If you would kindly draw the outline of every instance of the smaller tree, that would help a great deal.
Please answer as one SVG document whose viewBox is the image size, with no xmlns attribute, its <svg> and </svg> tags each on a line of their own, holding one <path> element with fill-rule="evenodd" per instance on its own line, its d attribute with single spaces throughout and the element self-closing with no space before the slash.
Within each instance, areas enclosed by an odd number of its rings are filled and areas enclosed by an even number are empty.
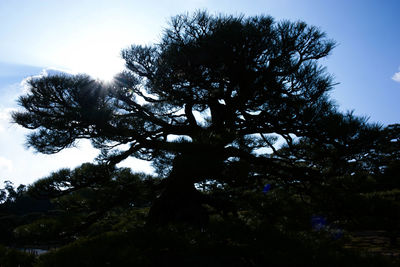
<svg viewBox="0 0 400 267">
<path fill-rule="evenodd" d="M 19 225 L 14 231 L 18 242 L 52 244 L 57 245 L 66 244 L 80 237 L 97 235 L 109 231 L 115 231 L 120 232 L 128 229 L 142 226 L 149 207 L 158 192 L 155 188 L 158 180 L 150 176 L 142 174 L 133 174 L 128 168 L 122 168 L 111 170 L 106 166 L 86 163 L 74 169 L 62 169 L 45 178 L 40 179 L 28 187 L 28 192 L 30 196 L 40 199 L 51 199 L 53 206 L 45 215 Z"/>
</svg>

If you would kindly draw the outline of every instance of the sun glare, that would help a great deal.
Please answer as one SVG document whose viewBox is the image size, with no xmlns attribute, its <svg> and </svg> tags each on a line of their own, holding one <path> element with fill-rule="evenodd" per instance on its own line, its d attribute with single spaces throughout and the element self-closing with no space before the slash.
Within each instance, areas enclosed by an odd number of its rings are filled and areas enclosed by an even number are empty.
<svg viewBox="0 0 400 267">
<path fill-rule="evenodd" d="M 119 72 L 123 70 L 124 66 L 124 62 L 120 56 L 120 52 L 123 47 L 121 43 L 114 40 L 111 42 L 97 36 L 72 43 L 64 47 L 62 55 L 58 55 L 58 62 L 62 62 L 62 65 L 75 73 L 84 73 L 88 74 L 94 78 L 105 81 L 109 81 Z"/>
<path fill-rule="evenodd" d="M 85 57 L 80 61 L 76 60 L 76 64 L 70 65 L 70 69 L 77 73 L 85 73 L 91 76 L 96 79 L 99 79 L 105 81 L 110 81 L 118 72 L 122 71 L 124 65 L 123 60 L 115 57 L 111 57 L 106 55 L 103 57 L 100 56 L 96 57 L 95 56 L 89 57 Z"/>
</svg>

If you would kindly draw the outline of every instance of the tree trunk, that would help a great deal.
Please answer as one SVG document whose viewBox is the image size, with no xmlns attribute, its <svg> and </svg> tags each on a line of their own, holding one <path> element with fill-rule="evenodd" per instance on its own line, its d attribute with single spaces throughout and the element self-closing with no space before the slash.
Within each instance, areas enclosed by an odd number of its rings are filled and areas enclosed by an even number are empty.
<svg viewBox="0 0 400 267">
<path fill-rule="evenodd" d="M 179 155 L 175 158 L 172 171 L 167 179 L 165 187 L 159 198 L 155 200 L 149 212 L 147 223 L 149 225 L 165 225 L 169 223 L 186 223 L 201 227 L 208 223 L 208 215 L 206 210 L 203 206 L 203 195 L 195 188 L 194 183 L 197 169 L 200 167 L 195 164 L 201 164 L 194 161 L 192 156 L 186 154 L 186 156 Z"/>
</svg>

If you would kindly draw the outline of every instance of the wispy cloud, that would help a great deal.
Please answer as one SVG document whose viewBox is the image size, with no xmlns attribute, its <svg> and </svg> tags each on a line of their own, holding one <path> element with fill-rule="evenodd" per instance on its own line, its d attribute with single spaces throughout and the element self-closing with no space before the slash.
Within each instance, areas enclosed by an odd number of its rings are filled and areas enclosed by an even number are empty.
<svg viewBox="0 0 400 267">
<path fill-rule="evenodd" d="M 400 84 L 400 71 L 398 73 L 397 71 L 392 77 L 392 80 L 396 81 L 394 82 L 399 82 Z M 399 67 L 399 71 L 400 69 Z"/>
</svg>

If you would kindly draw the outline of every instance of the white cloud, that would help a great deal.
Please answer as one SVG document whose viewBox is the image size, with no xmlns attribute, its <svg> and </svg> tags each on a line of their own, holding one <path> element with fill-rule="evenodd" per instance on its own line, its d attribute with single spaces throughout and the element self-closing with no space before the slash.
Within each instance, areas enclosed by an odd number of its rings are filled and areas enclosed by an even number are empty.
<svg viewBox="0 0 400 267">
<path fill-rule="evenodd" d="M 8 120 L 12 117 L 9 116 L 11 116 L 11 112 L 16 111 L 16 108 L 0 108 L 0 120 Z"/>
<path fill-rule="evenodd" d="M 7 119 L 8 118 L 8 114 L 5 109 L 0 109 L 0 120 L 2 121 Z"/>
<path fill-rule="evenodd" d="M 17 110 L 14 108 L 0 108 L 0 133 L 4 132 L 10 125 L 11 119 L 11 112 Z"/>
<path fill-rule="evenodd" d="M 12 161 L 6 158 L 2 157 L 0 157 L 0 170 L 11 171 L 13 170 L 13 165 Z"/>
<path fill-rule="evenodd" d="M 4 123 L 4 121 L 0 119 L 0 134 L 4 132 L 5 132 L 6 127 L 6 123 Z M 0 115 L 1 117 L 1 113 Z"/>
<path fill-rule="evenodd" d="M 399 82 L 400 84 L 400 71 L 398 73 L 397 71 L 392 77 L 392 80 L 396 81 L 394 82 Z M 400 69 L 399 67 L 399 71 Z"/>
</svg>

